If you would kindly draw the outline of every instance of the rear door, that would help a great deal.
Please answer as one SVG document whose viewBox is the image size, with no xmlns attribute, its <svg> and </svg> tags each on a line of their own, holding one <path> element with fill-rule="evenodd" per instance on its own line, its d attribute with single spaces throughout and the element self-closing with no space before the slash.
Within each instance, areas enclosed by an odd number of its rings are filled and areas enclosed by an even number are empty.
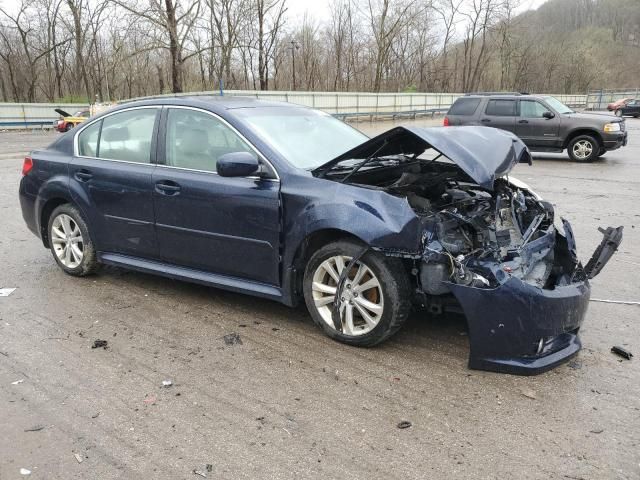
<svg viewBox="0 0 640 480">
<path fill-rule="evenodd" d="M 505 99 L 497 98 L 488 100 L 485 110 L 481 115 L 480 122 L 481 125 L 503 129 L 515 133 L 516 131 L 516 112 L 517 102 L 513 99 Z"/>
<path fill-rule="evenodd" d="M 531 99 L 522 99 L 519 103 L 519 115 L 517 118 L 516 131 L 516 135 L 522 139 L 526 145 L 530 147 L 549 148 L 554 148 L 561 145 L 561 141 L 559 137 L 560 119 L 556 114 L 553 118 L 545 118 L 544 114 L 551 111 L 546 105 L 539 101 Z"/>
<path fill-rule="evenodd" d="M 236 177 L 221 177 L 216 172 L 216 161 L 222 154 L 243 151 L 258 153 L 230 126 L 219 117 L 207 111 L 191 108 L 170 107 L 163 115 L 163 141 L 159 145 L 159 165 L 153 175 L 157 238 L 162 259 L 169 263 L 273 285 L 279 285 L 279 259 L 280 217 L 279 182 L 274 172 L 265 163 L 265 169 L 270 171 L 264 176 Z"/>
<path fill-rule="evenodd" d="M 152 173 L 154 169 L 154 156 L 160 108 L 154 107 L 138 107 L 108 115 L 82 129 L 76 137 L 75 155 L 70 163 L 70 178 L 72 195 L 88 218 L 93 239 L 99 250 L 126 254 L 139 257 L 153 258 L 157 257 L 156 239 L 154 225 Z"/>
</svg>

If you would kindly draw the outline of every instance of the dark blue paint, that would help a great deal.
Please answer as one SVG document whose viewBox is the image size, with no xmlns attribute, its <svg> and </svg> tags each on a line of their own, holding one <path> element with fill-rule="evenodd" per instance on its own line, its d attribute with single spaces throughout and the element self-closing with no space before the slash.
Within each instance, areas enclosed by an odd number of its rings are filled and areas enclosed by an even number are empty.
<svg viewBox="0 0 640 480">
<path fill-rule="evenodd" d="M 235 152 L 231 153 L 225 154 L 218 158 L 216 165 L 217 173 L 224 177 L 241 177 L 254 175 L 258 172 L 260 165 L 256 156 L 247 152 Z"/>
<path fill-rule="evenodd" d="M 156 122 L 157 142 L 152 149 L 152 164 L 139 164 L 73 157 L 73 130 L 63 135 L 47 149 L 33 152 L 34 170 L 20 181 L 21 208 L 28 227 L 46 242 L 46 229 L 40 225 L 42 213 L 53 202 L 74 202 L 86 217 L 101 262 L 260 296 L 295 306 L 299 299 L 298 283 L 304 264 L 299 261 L 309 239 L 318 234 L 348 234 L 377 250 L 419 259 L 426 227 L 404 199 L 379 191 L 314 177 L 310 172 L 294 168 L 233 113 L 235 108 L 270 107 L 304 108 L 232 97 L 184 97 L 150 100 L 119 106 L 116 110 L 145 105 L 197 107 L 217 114 L 243 134 L 271 163 L 279 179 L 260 177 L 224 177 L 215 173 L 171 168 L 163 165 L 164 121 Z M 580 349 L 576 333 L 584 317 L 590 289 L 586 282 L 552 290 L 542 290 L 512 279 L 493 290 L 451 285 L 451 289 L 468 316 L 471 342 L 470 367 L 519 373 L 534 373 L 551 367 Z M 500 145 L 502 157 L 496 165 L 472 166 L 468 153 L 459 149 L 467 168 L 460 166 L 470 175 L 481 172 L 487 184 L 521 157 L 521 149 Z M 537 340 L 554 335 L 540 355 L 534 355 Z M 430 132 L 412 132 L 424 141 Z M 237 159 L 231 159 L 229 169 L 238 168 Z M 410 130 L 402 129 L 395 134 L 406 135 Z M 442 136 L 427 139 L 432 143 Z M 270 168 L 262 164 L 261 172 Z"/>
</svg>

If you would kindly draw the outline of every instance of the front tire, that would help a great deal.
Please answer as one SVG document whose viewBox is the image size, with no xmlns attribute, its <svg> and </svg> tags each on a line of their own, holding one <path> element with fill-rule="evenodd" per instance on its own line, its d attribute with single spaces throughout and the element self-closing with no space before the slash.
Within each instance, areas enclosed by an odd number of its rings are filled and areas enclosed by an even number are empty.
<svg viewBox="0 0 640 480">
<path fill-rule="evenodd" d="M 598 141 L 593 137 L 589 135 L 581 135 L 572 139 L 569 143 L 567 148 L 569 157 L 576 162 L 582 162 L 584 163 L 591 162 L 597 158 L 601 148 Z"/>
<path fill-rule="evenodd" d="M 397 332 L 406 320 L 411 308 L 410 293 L 411 289 L 409 279 L 401 260 L 397 258 L 388 258 L 370 249 L 357 261 L 345 278 L 339 317 L 342 331 L 336 329 L 332 316 L 333 307 L 339 278 L 350 261 L 362 251 L 363 246 L 352 241 L 345 240 L 331 243 L 317 250 L 311 257 L 306 267 L 303 282 L 303 291 L 306 305 L 314 321 L 327 335 L 335 340 L 354 346 L 367 347 L 373 346 L 385 340 Z"/>
<path fill-rule="evenodd" d="M 623 115 L 623 113 L 621 109 L 619 109 L 615 111 L 615 115 L 618 117 L 622 117 Z"/>
<path fill-rule="evenodd" d="M 65 273 L 75 276 L 85 276 L 95 272 L 98 266 L 94 244 L 91 239 L 87 225 L 80 212 L 76 207 L 70 204 L 65 204 L 57 207 L 50 216 L 48 224 L 48 240 L 51 251 L 55 260 Z"/>
</svg>

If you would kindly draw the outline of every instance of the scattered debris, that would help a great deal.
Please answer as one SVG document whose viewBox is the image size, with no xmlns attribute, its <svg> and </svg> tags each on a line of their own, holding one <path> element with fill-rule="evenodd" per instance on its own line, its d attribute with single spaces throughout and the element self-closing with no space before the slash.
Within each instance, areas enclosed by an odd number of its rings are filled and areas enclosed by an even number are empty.
<svg viewBox="0 0 640 480">
<path fill-rule="evenodd" d="M 591 430 L 590 433 L 597 434 L 603 433 L 604 429 L 598 429 L 596 430 Z"/>
<path fill-rule="evenodd" d="M 0 297 L 7 297 L 17 289 L 15 288 L 0 288 Z"/>
<path fill-rule="evenodd" d="M 619 356 L 628 360 L 632 360 L 633 354 L 627 350 L 622 347 L 618 346 L 614 346 L 611 348 L 611 352 Z"/>
<path fill-rule="evenodd" d="M 239 334 L 235 332 L 231 332 L 233 333 L 228 334 L 223 337 L 225 344 L 229 346 L 239 344 L 237 345 L 242 345 L 243 343 Z"/>
<path fill-rule="evenodd" d="M 578 360 L 573 360 L 568 363 L 568 366 L 573 369 L 581 369 L 582 367 L 582 362 Z"/>
<path fill-rule="evenodd" d="M 31 475 L 32 472 L 29 470 L 25 468 L 21 468 L 20 470 L 20 474 L 26 476 Z"/>
<path fill-rule="evenodd" d="M 148 404 L 146 405 L 153 404 L 157 401 L 157 397 L 153 395 L 147 395 L 143 401 L 143 403 Z"/>
<path fill-rule="evenodd" d="M 397 428 L 401 429 L 405 429 L 411 427 L 412 425 L 412 423 L 408 421 L 402 421 L 397 424 Z"/>
<path fill-rule="evenodd" d="M 633 305 L 640 305 L 640 301 L 630 301 L 616 300 L 602 299 L 592 298 L 589 300 L 593 302 L 610 303 L 614 304 Z"/>
<path fill-rule="evenodd" d="M 46 427 L 43 425 L 36 425 L 34 426 L 24 430 L 26 432 L 35 432 L 43 430 Z"/>
<path fill-rule="evenodd" d="M 93 419 L 97 418 L 100 414 L 100 412 L 97 412 L 90 417 Z"/>
<path fill-rule="evenodd" d="M 212 472 L 213 470 L 213 465 L 211 464 L 206 464 L 206 471 L 208 472 Z"/>
<path fill-rule="evenodd" d="M 535 400 L 537 399 L 536 393 L 534 391 L 530 390 L 524 390 L 520 393 L 522 393 L 522 395 L 528 398 Z"/>
<path fill-rule="evenodd" d="M 20 384 L 24 382 L 24 379 L 20 379 L 20 380 L 15 381 L 10 384 L 12 385 L 16 385 Z"/>
<path fill-rule="evenodd" d="M 207 477 L 206 473 L 203 472 L 195 469 L 191 472 L 195 475 L 197 475 L 205 478 Z"/>
<path fill-rule="evenodd" d="M 82 463 L 83 459 L 82 456 L 77 453 L 75 453 L 73 454 L 76 459 L 78 463 Z"/>
<path fill-rule="evenodd" d="M 91 348 L 94 349 L 98 348 L 102 348 L 106 350 L 108 347 L 108 341 L 104 340 L 96 339 L 93 344 Z"/>
<path fill-rule="evenodd" d="M 272 331 L 279 331 L 280 329 L 276 327 L 274 327 L 273 326 Z"/>
<path fill-rule="evenodd" d="M 163 380 L 162 383 L 163 387 L 168 388 L 172 386 L 173 384 L 174 383 L 170 380 Z"/>
</svg>

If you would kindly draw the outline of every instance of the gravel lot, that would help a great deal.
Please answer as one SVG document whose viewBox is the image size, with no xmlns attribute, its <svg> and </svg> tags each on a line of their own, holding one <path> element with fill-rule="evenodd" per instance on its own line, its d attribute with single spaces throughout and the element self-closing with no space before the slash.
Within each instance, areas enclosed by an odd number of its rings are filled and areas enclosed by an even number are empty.
<svg viewBox="0 0 640 480">
<path fill-rule="evenodd" d="M 54 479 L 168 478 L 195 479 L 194 469 L 216 479 L 362 478 L 497 479 L 639 479 L 640 471 L 640 307 L 592 302 L 582 333 L 584 348 L 576 359 L 548 373 L 530 378 L 467 370 L 468 343 L 462 317 L 426 319 L 415 316 L 393 340 L 375 349 L 355 349 L 333 342 L 316 329 L 304 309 L 292 310 L 276 303 L 166 279 L 109 268 L 85 280 L 66 276 L 23 223 L 16 195 L 23 155 L 29 150 L 50 143 L 59 133 L 0 132 L 0 211 L 4 217 L 0 246 L 0 287 L 18 287 L 9 297 L 0 298 L 0 479 L 22 478 L 20 468 L 32 470 L 31 478 Z M 640 301 L 640 120 L 627 119 L 631 144 L 590 165 L 573 164 L 563 155 L 536 156 L 535 166 L 517 165 L 514 175 L 532 186 L 572 221 L 582 259 L 587 259 L 601 238 L 595 227 L 625 225 L 623 247 L 593 284 L 593 298 Z M 612 345 L 623 345 L 637 355 L 632 361 L 623 361 L 609 352 Z M 370 134 L 392 127 L 392 122 L 357 124 Z M 240 333 L 243 344 L 226 346 L 223 336 L 232 332 Z M 91 349 L 95 339 L 109 340 L 108 349 Z M 402 419 L 413 423 L 409 429 L 396 428 Z M 418 119 L 417 125 L 441 123 Z M 173 386 L 163 387 L 162 380 L 172 380 Z"/>
</svg>

